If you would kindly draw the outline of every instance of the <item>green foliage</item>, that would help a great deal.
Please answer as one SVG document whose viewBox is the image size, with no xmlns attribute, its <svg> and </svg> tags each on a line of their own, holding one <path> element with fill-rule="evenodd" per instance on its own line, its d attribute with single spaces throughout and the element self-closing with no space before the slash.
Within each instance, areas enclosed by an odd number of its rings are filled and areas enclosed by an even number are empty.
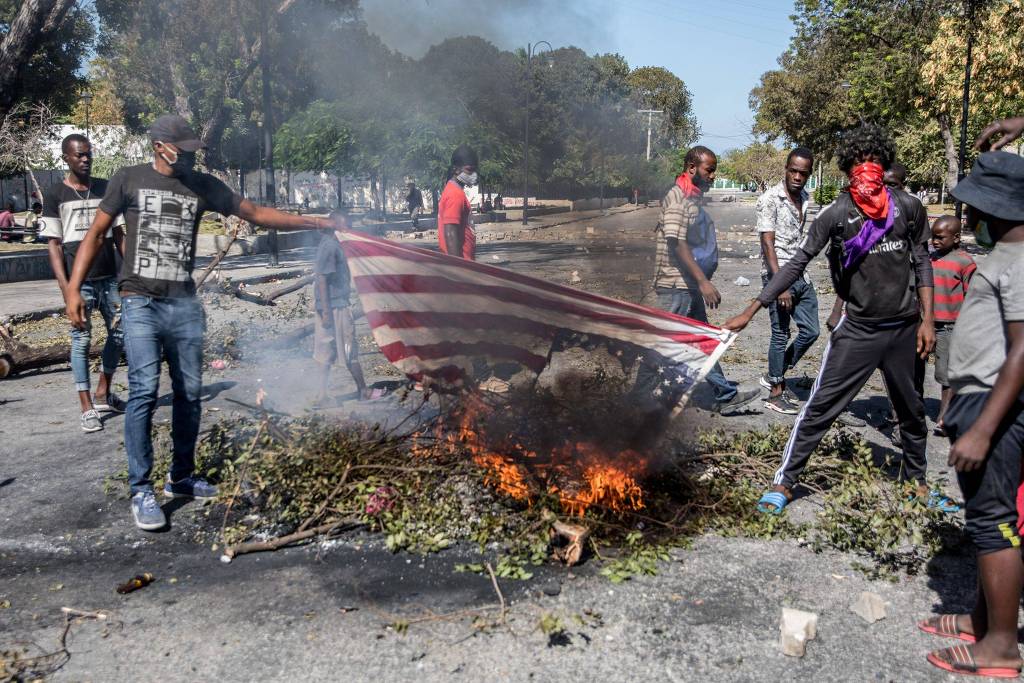
<svg viewBox="0 0 1024 683">
<path fill-rule="evenodd" d="M 814 200 L 818 205 L 823 207 L 833 202 L 839 194 L 840 188 L 838 183 L 832 178 L 825 176 L 821 184 L 814 190 Z"/>
<path fill-rule="evenodd" d="M 771 185 L 781 180 L 784 174 L 787 151 L 778 149 L 770 143 L 764 143 L 755 141 L 743 148 L 728 151 L 719 159 L 718 175 L 745 184 L 754 184 L 760 192 L 764 192 Z"/>
<path fill-rule="evenodd" d="M 78 102 L 83 83 L 80 73 L 96 40 L 96 32 L 86 3 L 73 3 L 55 32 L 39 45 L 35 51 L 25 63 L 16 65 L 19 71 L 13 105 L 21 103 L 44 104 L 59 114 L 65 114 L 71 111 Z M 0 44 L 23 4 L 22 0 L 0 0 Z"/>
<path fill-rule="evenodd" d="M 643 542 L 643 535 L 638 532 L 630 532 L 625 539 L 625 554 L 604 564 L 599 572 L 613 583 L 620 583 L 636 576 L 648 575 L 652 576 L 657 574 L 657 562 L 662 561 L 669 561 L 669 555 L 664 546 L 652 546 Z"/>
<path fill-rule="evenodd" d="M 321 172 L 325 171 L 340 172 L 348 170 L 352 160 L 352 135 L 332 104 L 318 101 L 283 124 L 275 134 L 275 158 L 287 168 L 298 171 Z"/>
</svg>

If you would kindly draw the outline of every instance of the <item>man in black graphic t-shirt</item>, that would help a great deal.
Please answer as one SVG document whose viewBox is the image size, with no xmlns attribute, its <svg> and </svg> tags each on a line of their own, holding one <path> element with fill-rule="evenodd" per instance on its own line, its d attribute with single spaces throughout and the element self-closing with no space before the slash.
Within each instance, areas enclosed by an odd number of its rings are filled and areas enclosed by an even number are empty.
<svg viewBox="0 0 1024 683">
<path fill-rule="evenodd" d="M 103 429 L 99 413 L 124 412 L 124 403 L 111 389 L 111 378 L 122 355 L 122 335 L 119 321 L 121 305 L 116 278 L 115 241 L 120 248 L 123 238 L 122 219 L 105 235 L 98 254 L 80 291 L 87 307 L 84 329 L 73 328 L 70 361 L 82 413 L 79 421 L 84 432 L 94 432 Z M 78 247 L 88 231 L 107 186 L 107 180 L 91 177 L 92 150 L 90 141 L 81 134 L 70 134 L 62 142 L 62 157 L 70 169 L 67 178 L 45 190 L 40 236 L 47 239 L 51 266 L 62 295 L 66 295 L 68 280 Z M 103 318 L 107 333 L 102 355 L 102 368 L 94 399 L 91 393 L 88 355 L 91 343 L 91 312 L 98 309 Z"/>
<path fill-rule="evenodd" d="M 744 312 L 727 321 L 723 327 L 737 332 L 744 329 L 758 310 L 772 302 L 801 276 L 811 259 L 826 248 L 836 294 L 846 302 L 846 313 L 833 331 L 810 396 L 795 423 L 770 491 L 761 498 L 758 509 L 778 515 L 793 498 L 793 489 L 810 456 L 834 421 L 855 397 L 876 369 L 880 369 L 898 417 L 903 451 L 902 478 L 916 482 L 918 496 L 930 505 L 952 513 L 957 507 L 939 492 L 929 492 L 926 482 L 926 426 L 923 400 L 915 385 L 915 365 L 919 358 L 926 358 L 934 346 L 933 299 L 933 275 L 927 245 L 930 234 L 922 203 L 900 191 L 892 191 L 883 184 L 884 172 L 894 160 L 894 146 L 886 131 L 866 124 L 845 134 L 838 155 L 839 166 L 850 178 L 850 188 L 819 213 L 797 251 Z"/>
<path fill-rule="evenodd" d="M 217 489 L 194 475 L 194 452 L 201 414 L 203 315 L 192 278 L 195 255 L 195 239 L 202 216 L 207 212 L 235 215 L 255 225 L 281 230 L 322 229 L 332 223 L 315 217 L 291 215 L 268 207 L 260 207 L 236 194 L 217 178 L 194 170 L 196 152 L 204 146 L 182 117 L 166 114 L 155 121 L 149 132 L 154 152 L 154 162 L 120 169 L 112 178 L 92 224 L 77 252 L 66 298 L 69 317 L 77 327 L 85 325 L 85 306 L 79 291 L 104 242 L 104 235 L 118 216 L 124 217 L 126 233 L 124 259 L 119 279 L 129 379 L 129 395 L 125 424 L 125 446 L 128 456 L 132 514 L 139 529 L 161 529 L 167 522 L 157 503 L 150 478 L 153 456 L 151 435 L 152 417 L 156 407 L 161 361 L 166 356 L 174 394 L 172 418 L 173 459 L 164 491 L 166 497 L 213 498 Z"/>
</svg>

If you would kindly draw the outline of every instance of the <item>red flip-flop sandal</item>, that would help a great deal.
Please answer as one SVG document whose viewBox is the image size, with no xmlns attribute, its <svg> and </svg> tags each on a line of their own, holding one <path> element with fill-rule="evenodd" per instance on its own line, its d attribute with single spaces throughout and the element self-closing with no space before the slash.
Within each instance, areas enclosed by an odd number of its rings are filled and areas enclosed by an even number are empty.
<svg viewBox="0 0 1024 683">
<path fill-rule="evenodd" d="M 927 656 L 927 661 L 934 666 L 945 671 L 958 674 L 971 675 L 995 678 L 1019 678 L 1022 668 L 998 667 L 989 667 L 979 666 L 974 659 L 972 649 L 965 645 L 957 645 L 950 648 L 934 651 Z"/>
<path fill-rule="evenodd" d="M 957 625 L 956 615 L 950 614 L 945 614 L 918 623 L 918 628 L 923 632 L 940 637 L 959 639 L 967 643 L 975 643 L 977 640 L 974 635 L 962 632 Z"/>
</svg>

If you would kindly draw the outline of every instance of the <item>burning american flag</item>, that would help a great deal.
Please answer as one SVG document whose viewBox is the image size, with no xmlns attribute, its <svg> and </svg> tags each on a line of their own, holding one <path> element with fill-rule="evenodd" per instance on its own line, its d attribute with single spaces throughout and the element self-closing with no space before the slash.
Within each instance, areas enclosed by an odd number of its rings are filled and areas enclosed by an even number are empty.
<svg viewBox="0 0 1024 683">
<path fill-rule="evenodd" d="M 539 375 L 555 353 L 572 347 L 591 349 L 602 346 L 627 367 L 639 361 L 653 368 L 656 381 L 645 389 L 666 406 L 681 406 L 691 389 L 706 375 L 735 338 L 728 331 L 666 312 L 597 295 L 483 264 L 352 232 L 337 233 L 374 338 L 384 356 L 410 378 L 451 387 L 470 385 L 493 374 L 506 377 L 524 368 Z"/>
</svg>

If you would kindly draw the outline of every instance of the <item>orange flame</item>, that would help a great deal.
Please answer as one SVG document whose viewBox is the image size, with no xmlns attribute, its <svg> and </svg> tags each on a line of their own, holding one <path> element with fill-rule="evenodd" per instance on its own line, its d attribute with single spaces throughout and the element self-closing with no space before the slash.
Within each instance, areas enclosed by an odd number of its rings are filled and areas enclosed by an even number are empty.
<svg viewBox="0 0 1024 683">
<path fill-rule="evenodd" d="M 491 439 L 476 426 L 487 423 L 488 407 L 479 402 L 470 401 L 461 415 L 457 429 L 447 430 L 440 424 L 434 434 L 433 448 L 442 448 L 448 452 L 467 451 L 484 472 L 484 481 L 501 493 L 530 505 L 544 492 L 557 498 L 564 513 L 582 517 L 590 507 L 597 506 L 620 512 L 644 509 L 644 493 L 637 479 L 646 471 L 647 459 L 633 450 L 609 452 L 597 444 L 588 442 L 568 443 L 553 451 L 546 459 L 519 443 L 508 439 Z M 426 456 L 432 449 L 423 444 L 421 439 L 414 437 L 412 451 L 415 456 Z M 491 442 L 503 445 L 491 448 Z"/>
</svg>

